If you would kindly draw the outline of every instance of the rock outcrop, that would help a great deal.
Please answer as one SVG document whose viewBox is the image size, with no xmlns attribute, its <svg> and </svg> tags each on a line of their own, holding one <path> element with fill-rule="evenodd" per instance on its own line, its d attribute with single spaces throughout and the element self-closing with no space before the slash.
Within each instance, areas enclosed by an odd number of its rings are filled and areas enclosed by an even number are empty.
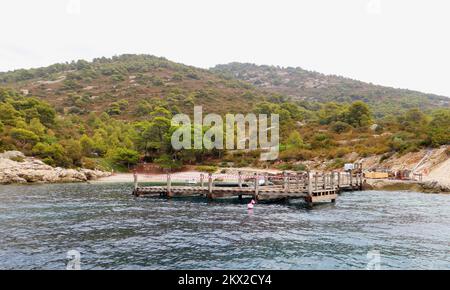
<svg viewBox="0 0 450 290">
<path fill-rule="evenodd" d="M 450 186 L 447 185 L 439 182 L 437 181 L 427 181 L 420 183 L 420 184 L 424 192 L 437 193 L 450 193 Z"/>
<path fill-rule="evenodd" d="M 394 191 L 403 190 L 420 192 L 431 193 L 450 193 L 450 187 L 437 181 L 429 181 L 423 182 L 413 181 L 391 180 L 385 179 L 381 180 L 367 179 L 363 185 L 363 189 L 368 190 L 383 190 Z"/>
<path fill-rule="evenodd" d="M 9 151 L 0 154 L 0 184 L 25 183 L 49 183 L 72 182 L 84 182 L 111 175 L 111 173 L 97 170 L 81 169 L 66 169 L 58 167 L 53 167 L 46 164 L 38 159 L 24 156 L 20 151 Z"/>
</svg>

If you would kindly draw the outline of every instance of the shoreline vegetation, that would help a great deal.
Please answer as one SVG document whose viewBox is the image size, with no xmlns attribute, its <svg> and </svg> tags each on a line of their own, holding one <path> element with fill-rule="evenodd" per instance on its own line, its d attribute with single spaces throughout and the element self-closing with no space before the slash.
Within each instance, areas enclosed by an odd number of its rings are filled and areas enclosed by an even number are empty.
<svg viewBox="0 0 450 290">
<path fill-rule="evenodd" d="M 89 182 L 94 184 L 109 183 L 133 183 L 133 173 L 115 173 L 97 170 L 83 169 L 67 169 L 49 166 L 38 159 L 30 157 L 26 157 L 23 153 L 16 151 L 8 151 L 10 152 L 0 153 L 0 184 L 36 184 L 59 183 Z M 412 191 L 428 193 L 450 193 L 450 175 L 443 179 L 434 179 L 433 170 L 430 175 L 424 177 L 423 181 L 386 179 L 373 179 L 365 178 L 364 189 L 367 190 L 406 191 Z M 189 168 L 186 170 L 172 173 L 172 182 L 184 184 L 189 180 L 199 180 L 201 173 L 205 174 L 207 170 L 214 174 L 215 178 L 220 179 L 232 179 L 237 176 L 237 172 L 240 171 L 245 175 L 252 176 L 254 173 L 267 172 L 271 174 L 279 174 L 284 171 L 278 169 L 242 168 L 219 168 L 213 167 L 200 166 Z M 138 174 L 140 183 L 165 183 L 167 174 L 159 172 L 146 172 Z M 439 171 L 440 167 L 447 166 L 448 160 L 436 165 Z"/>
</svg>

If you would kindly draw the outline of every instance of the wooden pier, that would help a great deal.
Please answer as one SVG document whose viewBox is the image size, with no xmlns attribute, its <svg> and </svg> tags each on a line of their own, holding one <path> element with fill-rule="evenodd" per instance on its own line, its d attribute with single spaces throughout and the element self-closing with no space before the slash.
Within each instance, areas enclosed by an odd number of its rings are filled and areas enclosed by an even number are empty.
<svg viewBox="0 0 450 290">
<path fill-rule="evenodd" d="M 172 185 L 172 176 L 167 174 L 166 181 L 166 185 L 160 186 L 139 186 L 137 174 L 134 174 L 134 186 L 133 195 L 138 196 L 155 196 L 171 198 L 174 197 L 191 197 L 202 196 L 209 199 L 222 198 L 231 198 L 235 197 L 241 199 L 245 197 L 252 198 L 259 201 L 272 200 L 295 199 L 303 199 L 309 204 L 328 202 L 334 202 L 341 191 L 346 191 L 361 190 L 363 185 L 363 173 L 342 172 L 318 173 L 305 172 L 293 174 L 284 173 L 280 175 L 275 176 L 267 174 L 254 174 L 253 176 L 244 178 L 241 172 L 238 173 L 238 182 L 225 187 L 226 183 L 214 183 L 213 174 L 201 174 L 198 184 L 187 186 L 176 186 Z"/>
</svg>

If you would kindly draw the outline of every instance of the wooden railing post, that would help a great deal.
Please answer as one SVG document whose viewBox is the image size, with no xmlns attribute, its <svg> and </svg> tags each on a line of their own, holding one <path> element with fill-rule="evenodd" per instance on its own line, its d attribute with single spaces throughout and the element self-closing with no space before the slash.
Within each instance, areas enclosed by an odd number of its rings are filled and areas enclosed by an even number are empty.
<svg viewBox="0 0 450 290">
<path fill-rule="evenodd" d="M 314 185 L 316 192 L 318 189 L 318 174 L 316 171 L 314 175 L 314 179 L 315 187 Z"/>
<path fill-rule="evenodd" d="M 269 184 L 268 180 L 269 181 L 268 176 L 268 175 L 266 172 L 264 175 L 264 186 L 268 186 L 268 182 Z"/>
<path fill-rule="evenodd" d="M 167 183 L 167 195 L 170 196 L 171 194 L 171 176 L 169 172 L 167 175 L 166 185 Z"/>
<path fill-rule="evenodd" d="M 334 190 L 334 174 L 333 170 L 330 174 L 330 185 L 332 190 Z"/>
<path fill-rule="evenodd" d="M 323 189 L 326 189 L 326 173 L 323 172 L 322 175 L 323 183 L 322 187 L 323 185 Z"/>
<path fill-rule="evenodd" d="M 290 181 L 291 176 L 288 172 L 287 175 L 287 190 L 291 189 L 290 188 L 290 183 L 291 179 Z"/>
<path fill-rule="evenodd" d="M 337 172 L 337 185 L 339 189 L 341 186 L 341 176 L 340 172 Z"/>
<path fill-rule="evenodd" d="M 134 184 L 134 190 L 136 193 L 138 186 L 138 177 L 136 171 L 133 172 Z"/>
<path fill-rule="evenodd" d="M 238 171 L 238 184 L 241 189 L 242 186 L 242 172 L 240 171 Z"/>
<path fill-rule="evenodd" d="M 210 172 L 208 175 L 208 191 L 211 195 L 212 191 L 212 187 L 213 183 L 212 175 Z"/>
<path fill-rule="evenodd" d="M 307 185 L 308 195 L 311 196 L 312 194 L 312 180 L 310 172 L 308 170 L 307 175 L 307 180 L 308 184 Z"/>
<path fill-rule="evenodd" d="M 203 191 L 204 185 L 204 175 L 202 172 L 200 175 L 200 182 L 201 188 Z"/>
<path fill-rule="evenodd" d="M 208 192 L 207 196 L 208 198 L 212 198 L 213 181 L 212 177 L 212 173 L 209 173 L 208 176 Z"/>
<path fill-rule="evenodd" d="M 283 188 L 285 192 L 289 189 L 288 188 L 287 176 L 286 172 L 283 172 Z"/>
<path fill-rule="evenodd" d="M 259 176 L 256 172 L 254 175 L 255 179 L 254 187 L 255 193 L 254 195 L 256 200 L 257 197 L 259 192 Z"/>
<path fill-rule="evenodd" d="M 349 176 L 349 183 L 350 187 L 352 187 L 353 181 L 352 171 L 350 169 Z"/>
</svg>

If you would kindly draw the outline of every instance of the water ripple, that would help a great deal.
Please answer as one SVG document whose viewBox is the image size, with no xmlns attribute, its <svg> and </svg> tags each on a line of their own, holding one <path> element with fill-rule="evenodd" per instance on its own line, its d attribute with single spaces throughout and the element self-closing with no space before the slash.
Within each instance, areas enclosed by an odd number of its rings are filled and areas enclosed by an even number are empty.
<svg viewBox="0 0 450 290">
<path fill-rule="evenodd" d="M 85 269 L 364 269 L 368 261 L 367 252 L 375 249 L 381 253 L 381 267 L 387 269 L 450 269 L 450 195 L 432 195 L 410 192 L 382 192 L 378 191 L 343 193 L 335 204 L 320 205 L 311 210 L 297 202 L 288 202 L 281 204 L 257 204 L 252 212 L 246 211 L 246 201 L 225 201 L 209 202 L 202 199 L 185 199 L 133 198 L 130 194 L 131 188 L 129 184 L 88 185 L 84 184 L 61 184 L 63 185 L 0 186 L 0 269 L 65 269 L 67 250 L 75 249 L 81 251 L 81 266 Z"/>
</svg>

